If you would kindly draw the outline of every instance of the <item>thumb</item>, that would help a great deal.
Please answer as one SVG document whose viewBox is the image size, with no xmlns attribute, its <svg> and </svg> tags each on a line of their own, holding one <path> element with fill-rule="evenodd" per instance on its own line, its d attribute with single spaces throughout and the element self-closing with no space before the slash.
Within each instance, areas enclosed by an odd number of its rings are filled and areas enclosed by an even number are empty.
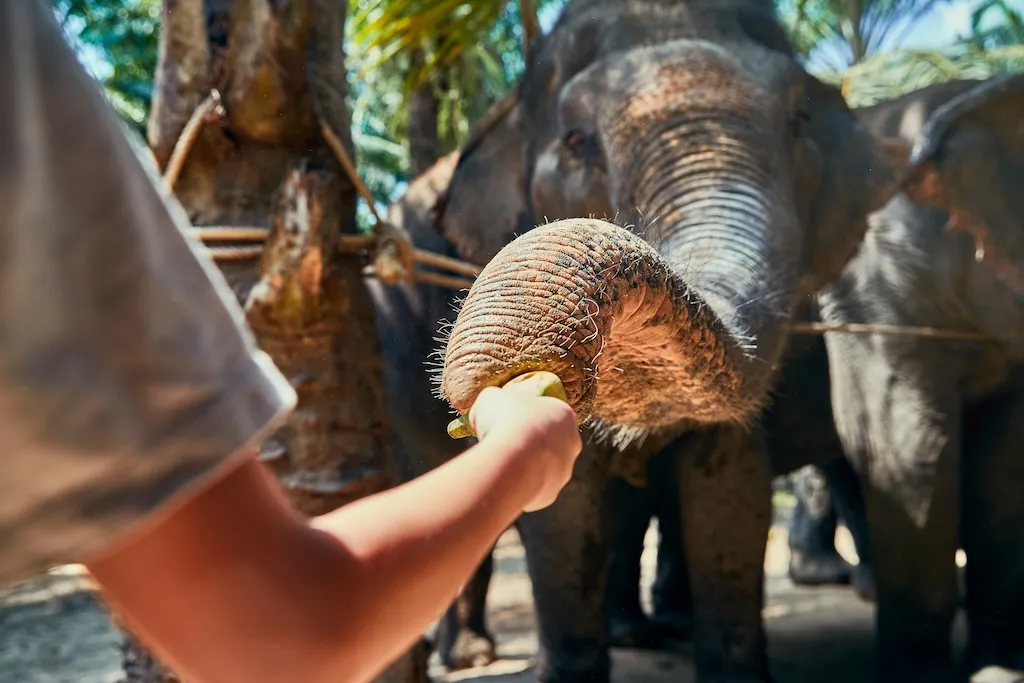
<svg viewBox="0 0 1024 683">
<path fill-rule="evenodd" d="M 477 397 L 470 409 L 468 416 L 471 425 L 478 438 L 482 438 L 493 424 L 496 416 L 500 415 L 503 402 L 500 389 L 492 386 L 483 389 Z"/>
</svg>

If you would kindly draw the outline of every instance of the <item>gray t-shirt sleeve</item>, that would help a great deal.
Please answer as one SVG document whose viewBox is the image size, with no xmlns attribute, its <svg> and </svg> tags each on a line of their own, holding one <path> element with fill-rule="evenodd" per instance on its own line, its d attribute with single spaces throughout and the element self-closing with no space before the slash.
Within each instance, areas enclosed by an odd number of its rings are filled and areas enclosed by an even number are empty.
<svg viewBox="0 0 1024 683">
<path fill-rule="evenodd" d="M 119 536 L 234 455 L 255 446 L 281 424 L 295 403 L 295 393 L 267 356 L 256 348 L 234 297 L 204 249 L 185 235 L 187 219 L 179 205 L 156 188 L 133 152 L 120 123 L 64 39 L 46 3 L 39 0 L 0 0 L 0 584 L 25 577 L 55 564 L 81 561 Z"/>
</svg>

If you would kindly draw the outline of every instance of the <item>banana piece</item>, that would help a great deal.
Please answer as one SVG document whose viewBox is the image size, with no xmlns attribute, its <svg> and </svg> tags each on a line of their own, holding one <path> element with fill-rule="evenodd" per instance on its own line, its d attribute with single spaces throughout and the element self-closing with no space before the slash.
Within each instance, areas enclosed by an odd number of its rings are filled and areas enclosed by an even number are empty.
<svg viewBox="0 0 1024 683">
<path fill-rule="evenodd" d="M 566 403 L 570 403 L 563 385 L 558 375 L 545 371 L 532 371 L 517 376 L 505 383 L 502 388 L 516 384 L 523 384 L 538 396 L 547 396 L 559 399 Z M 451 438 L 457 439 L 465 438 L 476 435 L 470 423 L 467 415 L 462 415 L 450 422 L 447 427 L 447 432 Z"/>
</svg>

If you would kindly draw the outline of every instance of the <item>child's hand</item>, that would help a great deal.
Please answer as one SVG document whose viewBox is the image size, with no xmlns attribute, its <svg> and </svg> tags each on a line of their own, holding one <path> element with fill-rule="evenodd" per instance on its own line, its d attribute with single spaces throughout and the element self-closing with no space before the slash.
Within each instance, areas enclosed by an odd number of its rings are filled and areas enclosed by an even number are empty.
<svg viewBox="0 0 1024 683">
<path fill-rule="evenodd" d="M 582 445 L 573 410 L 569 405 L 558 399 L 546 396 L 537 396 L 535 387 L 511 383 L 500 389 L 489 387 L 480 393 L 469 414 L 470 421 L 481 442 L 507 447 L 508 456 L 524 459 L 525 469 L 537 483 L 536 494 L 523 509 L 528 512 L 544 508 L 551 504 L 571 477 L 574 463 L 581 450 Z"/>
</svg>

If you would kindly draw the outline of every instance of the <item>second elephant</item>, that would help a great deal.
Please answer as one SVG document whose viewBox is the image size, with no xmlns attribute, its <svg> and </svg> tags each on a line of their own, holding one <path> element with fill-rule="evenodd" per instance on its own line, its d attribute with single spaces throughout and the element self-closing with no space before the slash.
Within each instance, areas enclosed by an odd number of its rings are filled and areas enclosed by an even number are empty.
<svg viewBox="0 0 1024 683">
<path fill-rule="evenodd" d="M 823 321 L 834 324 L 867 323 L 927 328 L 988 338 L 979 339 L 933 336 L 827 334 L 834 409 L 843 446 L 863 479 L 877 590 L 878 658 L 886 681 L 901 681 L 916 676 L 945 681 L 950 667 L 951 629 L 960 593 L 954 556 L 959 546 L 966 551 L 965 595 L 970 635 L 967 661 L 970 671 L 989 665 L 1024 669 L 1024 499 L 1019 495 L 1024 469 L 1019 443 L 1024 427 L 1024 312 L 1022 284 L 1024 201 L 1024 74 L 985 81 L 960 81 L 932 87 L 857 113 L 873 131 L 900 143 L 891 151 L 909 165 L 906 189 L 873 217 L 861 251 L 818 297 Z"/>
</svg>

